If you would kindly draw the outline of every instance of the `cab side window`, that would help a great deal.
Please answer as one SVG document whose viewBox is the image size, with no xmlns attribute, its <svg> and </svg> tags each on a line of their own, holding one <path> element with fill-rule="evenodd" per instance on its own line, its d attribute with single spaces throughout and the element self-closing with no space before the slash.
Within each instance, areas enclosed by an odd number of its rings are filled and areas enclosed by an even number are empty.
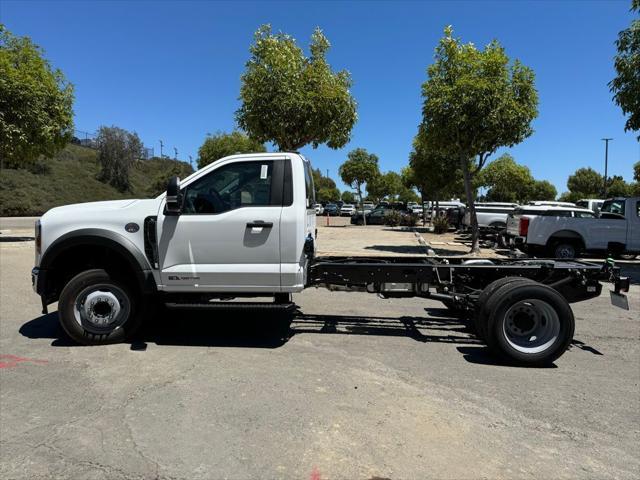
<svg viewBox="0 0 640 480">
<path fill-rule="evenodd" d="M 304 164 L 305 181 L 306 199 L 306 208 L 313 208 L 316 202 L 315 199 L 315 194 L 313 178 L 312 171 L 310 163 L 305 161 Z"/>
<path fill-rule="evenodd" d="M 195 181 L 183 190 L 183 214 L 217 214 L 243 207 L 254 206 L 267 206 L 271 204 L 271 200 L 273 165 L 273 161 L 255 162 L 237 162 L 226 165 L 214 170 L 205 176 Z"/>
</svg>

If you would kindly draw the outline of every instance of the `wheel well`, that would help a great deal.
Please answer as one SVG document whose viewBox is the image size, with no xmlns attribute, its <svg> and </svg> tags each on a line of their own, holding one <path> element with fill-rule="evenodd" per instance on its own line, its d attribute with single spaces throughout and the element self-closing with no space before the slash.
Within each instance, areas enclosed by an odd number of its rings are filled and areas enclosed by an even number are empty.
<svg viewBox="0 0 640 480">
<path fill-rule="evenodd" d="M 581 235 L 574 231 L 566 230 L 555 232 L 548 240 L 547 245 L 550 247 L 560 242 L 564 242 L 572 244 L 580 248 L 584 248 L 585 244 L 583 239 Z"/>
<path fill-rule="evenodd" d="M 101 268 L 112 274 L 116 274 L 129 281 L 131 287 L 140 290 L 140 285 L 138 280 L 139 272 L 123 254 L 111 247 L 103 245 L 80 244 L 71 246 L 57 254 L 47 269 L 46 296 L 49 303 L 57 300 L 62 290 L 69 280 L 79 273 L 89 269 Z"/>
</svg>

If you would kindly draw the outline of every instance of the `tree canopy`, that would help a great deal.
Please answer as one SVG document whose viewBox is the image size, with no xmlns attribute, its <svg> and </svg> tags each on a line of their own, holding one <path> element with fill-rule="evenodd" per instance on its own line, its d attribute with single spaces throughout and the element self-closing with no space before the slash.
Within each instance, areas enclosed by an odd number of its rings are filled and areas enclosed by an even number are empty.
<svg viewBox="0 0 640 480">
<path fill-rule="evenodd" d="M 366 149 L 358 148 L 348 153 L 348 159 L 339 167 L 339 174 L 343 182 L 351 186 L 356 190 L 359 202 L 362 203 L 362 189 L 365 184 L 372 181 L 380 175 L 378 164 L 378 157 L 374 154 L 370 154 Z"/>
<path fill-rule="evenodd" d="M 572 201 L 582 198 L 599 198 L 603 193 L 604 181 L 603 176 L 590 167 L 586 168 L 579 168 L 573 174 L 568 177 L 567 183 L 567 187 L 571 195 Z"/>
<path fill-rule="evenodd" d="M 212 135 L 208 135 L 198 151 L 198 168 L 202 168 L 207 165 L 224 157 L 238 153 L 245 153 L 266 152 L 264 144 L 252 139 L 242 132 L 234 131 L 230 133 L 218 132 Z"/>
<path fill-rule="evenodd" d="M 409 170 L 404 171 L 404 183 L 418 189 L 424 199 L 428 199 L 436 201 L 450 197 L 464 190 L 461 171 L 459 164 L 444 152 L 435 148 L 428 143 L 428 139 L 422 126 L 413 141 L 413 148 L 409 160 Z"/>
<path fill-rule="evenodd" d="M 531 188 L 531 192 L 529 200 L 533 200 L 550 201 L 555 200 L 557 196 L 557 189 L 553 184 L 546 180 L 535 180 Z"/>
<path fill-rule="evenodd" d="M 617 53 L 614 59 L 614 67 L 616 71 L 616 76 L 609 84 L 615 103 L 619 105 L 624 114 L 628 116 L 625 126 L 625 131 L 640 131 L 640 19 L 636 18 L 627 29 L 620 32 L 616 43 Z M 640 0 L 632 0 L 631 11 L 640 12 Z"/>
<path fill-rule="evenodd" d="M 530 199 L 535 180 L 528 167 L 518 164 L 510 154 L 504 154 L 487 165 L 484 169 L 478 176 L 477 183 L 481 186 L 489 188 L 486 197 L 487 201 L 520 203 L 528 201 Z"/>
<path fill-rule="evenodd" d="M 343 202 L 351 204 L 355 203 L 356 199 L 354 194 L 350 191 L 343 191 L 340 197 L 340 198 Z"/>
<path fill-rule="evenodd" d="M 316 191 L 315 197 L 318 202 L 324 203 L 336 201 L 340 198 L 340 192 L 335 183 L 330 177 L 323 176 L 320 169 L 313 169 L 312 171 L 314 183 L 314 187 Z"/>
<path fill-rule="evenodd" d="M 138 135 L 114 126 L 110 127 L 103 126 L 99 129 L 96 142 L 99 150 L 98 156 L 101 166 L 101 170 L 98 175 L 98 179 L 111 185 L 121 191 L 126 191 L 131 189 L 129 176 L 131 168 L 136 160 L 141 158 L 143 149 L 143 145 Z"/>
<path fill-rule="evenodd" d="M 42 49 L 36 45 L 27 37 L 17 37 L 10 33 L 3 24 L 0 24 L 0 157 L 4 165 L 15 168 L 28 165 L 42 155 L 50 157 L 63 148 L 71 140 L 73 129 L 73 87 L 59 69 L 54 69 L 44 57 Z"/>
<path fill-rule="evenodd" d="M 422 129 L 431 148 L 442 151 L 451 162 L 457 162 L 462 171 L 472 228 L 472 252 L 479 252 L 479 236 L 474 204 L 475 192 L 472 183 L 473 176 L 483 168 L 488 157 L 501 147 L 516 145 L 533 133 L 531 123 L 537 115 L 538 94 L 535 88 L 533 71 L 516 60 L 512 63 L 499 43 L 495 39 L 481 51 L 471 43 L 464 44 L 460 39 L 454 38 L 452 28 L 448 26 L 435 51 L 435 61 L 427 68 L 428 78 L 421 88 L 424 99 Z"/>
<path fill-rule="evenodd" d="M 382 174 L 376 175 L 369 179 L 366 188 L 368 196 L 378 202 L 387 197 L 395 201 L 404 188 L 401 177 L 398 173 L 391 171 Z"/>
<path fill-rule="evenodd" d="M 254 43 L 250 48 L 251 55 L 241 79 L 240 99 L 242 104 L 236 115 L 237 124 L 252 137 L 261 142 L 271 141 L 282 151 L 295 151 L 310 143 L 315 148 L 325 142 L 329 148 L 337 149 L 349 142 L 351 131 L 357 119 L 356 103 L 350 92 L 352 82 L 350 74 L 345 69 L 334 73 L 325 57 L 331 45 L 318 27 L 311 36 L 310 56 L 306 57 L 294 38 L 284 33 L 273 34 L 269 25 L 262 25 L 254 35 Z"/>
</svg>

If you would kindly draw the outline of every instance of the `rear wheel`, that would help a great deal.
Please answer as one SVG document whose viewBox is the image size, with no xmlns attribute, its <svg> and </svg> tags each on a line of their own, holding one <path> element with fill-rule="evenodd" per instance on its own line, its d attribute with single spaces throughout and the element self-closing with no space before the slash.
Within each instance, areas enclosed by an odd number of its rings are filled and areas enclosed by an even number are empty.
<svg viewBox="0 0 640 480">
<path fill-rule="evenodd" d="M 572 242 L 564 241 L 560 241 L 555 243 L 552 249 L 552 258 L 571 259 L 576 258 L 578 249 L 576 244 Z"/>
<path fill-rule="evenodd" d="M 139 297 L 127 282 L 112 275 L 101 269 L 94 269 L 79 273 L 68 282 L 60 294 L 58 309 L 61 326 L 72 339 L 79 343 L 87 345 L 94 345 L 116 343 L 130 339 L 140 326 L 142 322 L 142 316 Z"/>
<path fill-rule="evenodd" d="M 538 366 L 550 364 L 565 352 L 573 338 L 575 323 L 572 311 L 567 301 L 556 291 L 550 287 L 539 283 L 532 284 L 519 282 L 507 285 L 496 291 L 500 296 L 492 303 L 487 334 L 487 342 L 490 348 L 504 357 L 523 365 Z"/>
<path fill-rule="evenodd" d="M 478 337 L 486 341 L 486 333 L 488 328 L 488 324 L 490 309 L 492 307 L 489 302 L 496 292 L 501 288 L 514 282 L 535 283 L 533 280 L 522 277 L 503 277 L 492 282 L 481 292 L 476 303 L 476 310 L 474 316 L 474 326 Z"/>
</svg>

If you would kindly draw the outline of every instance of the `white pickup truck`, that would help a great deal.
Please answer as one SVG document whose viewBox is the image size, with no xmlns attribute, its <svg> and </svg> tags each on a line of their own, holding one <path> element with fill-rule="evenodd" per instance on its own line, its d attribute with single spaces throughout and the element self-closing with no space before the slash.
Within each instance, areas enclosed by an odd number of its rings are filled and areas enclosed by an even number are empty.
<svg viewBox="0 0 640 480">
<path fill-rule="evenodd" d="M 60 324 L 75 342 L 97 345 L 129 340 L 157 304 L 178 312 L 182 309 L 246 308 L 247 302 L 227 302 L 230 298 L 251 299 L 250 306 L 285 312 L 293 309 L 291 294 L 313 286 L 333 290 L 369 292 L 385 298 L 418 297 L 435 299 L 445 304 L 455 314 L 471 319 L 478 336 L 507 361 L 530 365 L 548 364 L 557 358 L 570 346 L 575 324 L 569 303 L 590 299 L 601 294 L 602 280 L 615 282 L 618 305 L 626 298 L 619 292 L 628 291 L 628 279 L 620 278 L 617 267 L 574 261 L 413 257 L 316 257 L 316 225 L 314 189 L 310 162 L 296 152 L 231 155 L 207 166 L 183 180 L 171 178 L 166 192 L 154 199 L 109 201 L 65 206 L 52 209 L 36 222 L 35 265 L 31 273 L 34 289 L 41 297 L 44 312 L 57 300 Z M 180 314 L 175 312 L 176 328 L 180 328 Z"/>
<path fill-rule="evenodd" d="M 556 258 L 574 258 L 582 253 L 609 254 L 616 256 L 640 254 L 640 196 L 631 198 L 615 198 L 604 201 L 598 217 L 589 210 L 581 208 L 555 208 L 523 207 L 515 212 L 508 221 L 507 233 L 517 247 L 531 254 Z M 541 212 L 531 210 L 537 208 Z"/>
</svg>

